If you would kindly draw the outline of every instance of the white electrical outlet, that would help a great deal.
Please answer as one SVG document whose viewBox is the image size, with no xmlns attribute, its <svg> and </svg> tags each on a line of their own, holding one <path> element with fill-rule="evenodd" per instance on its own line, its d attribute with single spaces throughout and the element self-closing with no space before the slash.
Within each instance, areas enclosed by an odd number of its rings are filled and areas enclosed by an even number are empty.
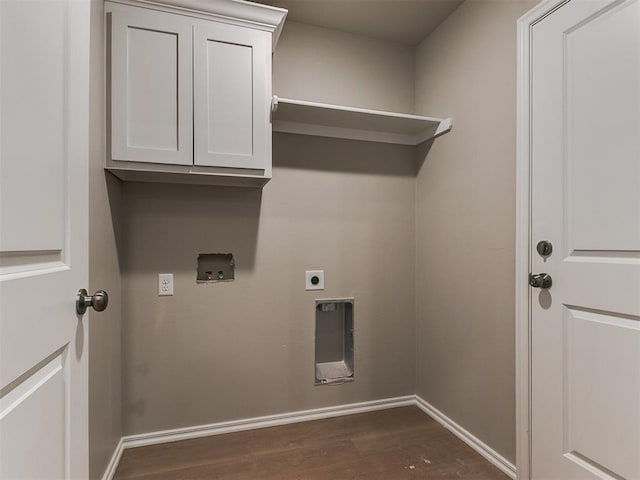
<svg viewBox="0 0 640 480">
<path fill-rule="evenodd" d="M 173 274 L 171 273 L 163 273 L 158 276 L 159 285 L 158 283 L 159 292 L 158 293 L 159 296 L 170 296 L 174 295 Z"/>
<path fill-rule="evenodd" d="M 314 270 L 312 271 L 305 271 L 305 288 L 307 291 L 312 290 L 324 290 L 324 270 Z"/>
</svg>

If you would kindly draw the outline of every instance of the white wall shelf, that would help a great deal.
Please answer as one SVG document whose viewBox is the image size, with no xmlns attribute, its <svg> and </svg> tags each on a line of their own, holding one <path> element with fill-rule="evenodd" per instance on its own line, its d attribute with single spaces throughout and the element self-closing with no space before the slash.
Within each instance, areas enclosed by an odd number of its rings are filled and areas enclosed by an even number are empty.
<svg viewBox="0 0 640 480">
<path fill-rule="evenodd" d="M 396 144 L 415 146 L 446 133 L 451 130 L 453 123 L 451 118 L 444 119 L 348 107 L 275 97 L 272 102 L 272 113 L 273 131 L 278 132 Z"/>
</svg>

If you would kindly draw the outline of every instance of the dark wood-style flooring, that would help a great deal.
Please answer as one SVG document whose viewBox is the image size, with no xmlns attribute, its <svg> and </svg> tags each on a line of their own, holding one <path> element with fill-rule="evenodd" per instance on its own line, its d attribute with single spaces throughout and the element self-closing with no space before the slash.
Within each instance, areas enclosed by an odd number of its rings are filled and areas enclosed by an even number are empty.
<svg viewBox="0 0 640 480">
<path fill-rule="evenodd" d="M 240 480 L 341 480 L 362 479 L 371 480 L 440 479 L 505 480 L 509 478 L 415 406 L 373 412 L 176 442 L 125 450 L 115 476 L 117 480 L 130 479 L 164 479 L 179 480 L 211 479 Z"/>
</svg>

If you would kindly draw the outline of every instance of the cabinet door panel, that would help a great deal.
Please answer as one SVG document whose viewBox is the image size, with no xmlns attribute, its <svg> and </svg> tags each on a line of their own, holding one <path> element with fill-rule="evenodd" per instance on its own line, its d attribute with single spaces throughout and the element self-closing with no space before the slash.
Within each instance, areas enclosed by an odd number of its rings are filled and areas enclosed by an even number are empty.
<svg viewBox="0 0 640 480">
<path fill-rule="evenodd" d="M 252 92 L 252 51 L 251 47 L 214 41 L 206 41 L 208 65 L 213 66 L 212 70 L 207 72 L 209 93 L 207 100 L 207 118 L 209 127 L 208 144 L 208 151 L 246 156 L 252 154 L 252 123 L 253 119 Z M 216 69 L 217 65 L 225 67 Z"/>
<path fill-rule="evenodd" d="M 193 163 L 192 139 L 193 135 L 192 104 L 192 51 L 191 22 L 179 16 L 117 5 L 111 6 L 111 108 L 112 158 L 116 160 L 189 165 Z"/>
<path fill-rule="evenodd" d="M 195 134 L 194 138 L 195 156 L 195 165 L 254 169 L 266 169 L 270 163 L 271 147 L 271 133 L 269 117 L 271 81 L 270 34 L 263 32 L 222 24 L 199 24 L 194 29 L 194 64 Z"/>
</svg>

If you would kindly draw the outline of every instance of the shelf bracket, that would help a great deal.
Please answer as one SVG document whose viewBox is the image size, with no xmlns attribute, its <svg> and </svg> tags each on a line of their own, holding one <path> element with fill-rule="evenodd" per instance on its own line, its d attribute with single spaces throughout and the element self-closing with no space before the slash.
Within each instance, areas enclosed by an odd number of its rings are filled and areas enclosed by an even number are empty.
<svg viewBox="0 0 640 480">
<path fill-rule="evenodd" d="M 453 126 L 453 118 L 446 118 L 441 121 L 438 126 L 432 138 L 436 138 L 442 135 L 451 131 Z"/>
<path fill-rule="evenodd" d="M 272 124 L 273 122 L 273 114 L 277 111 L 278 107 L 278 100 L 279 102 L 278 96 L 274 95 L 272 97 L 271 103 L 270 120 Z"/>
</svg>

